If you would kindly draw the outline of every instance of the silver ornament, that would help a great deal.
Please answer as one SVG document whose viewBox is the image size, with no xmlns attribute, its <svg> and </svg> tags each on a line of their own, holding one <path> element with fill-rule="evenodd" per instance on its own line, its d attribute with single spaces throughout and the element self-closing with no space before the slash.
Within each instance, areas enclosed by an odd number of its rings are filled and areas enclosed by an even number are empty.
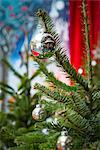
<svg viewBox="0 0 100 150">
<path fill-rule="evenodd" d="M 46 119 L 46 123 L 52 123 L 53 122 L 53 118 L 51 117 L 50 117 Z"/>
<path fill-rule="evenodd" d="M 34 120 L 40 121 L 44 120 L 46 115 L 45 116 L 45 111 L 40 104 L 37 104 L 36 107 L 32 112 L 32 116 Z"/>
<path fill-rule="evenodd" d="M 55 51 L 56 47 L 55 49 L 56 45 L 56 43 L 54 38 L 53 37 L 50 33 L 46 33 L 46 32 L 41 34 L 37 37 L 39 38 L 36 38 L 32 39 L 30 43 L 30 47 L 32 51 L 32 54 L 35 56 L 37 56 L 41 59 L 47 58 L 52 56 L 54 51 Z"/>
<path fill-rule="evenodd" d="M 41 41 L 41 43 L 43 54 L 50 52 L 53 52 L 55 48 L 55 41 L 52 35 L 48 33 L 44 33 L 43 37 Z"/>
<path fill-rule="evenodd" d="M 58 139 L 57 144 L 57 149 L 60 150 L 70 150 L 70 146 L 72 141 L 71 137 L 69 136 L 67 131 L 62 131 L 61 134 Z"/>
<path fill-rule="evenodd" d="M 44 128 L 43 130 L 42 128 L 42 133 L 46 135 L 49 135 L 49 129 L 48 128 Z"/>
</svg>

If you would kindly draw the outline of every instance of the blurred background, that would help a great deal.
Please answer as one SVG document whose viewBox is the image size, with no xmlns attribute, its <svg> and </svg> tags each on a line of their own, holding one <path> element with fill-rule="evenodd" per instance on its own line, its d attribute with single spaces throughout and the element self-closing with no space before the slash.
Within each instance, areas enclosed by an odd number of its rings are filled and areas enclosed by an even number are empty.
<svg viewBox="0 0 100 150">
<path fill-rule="evenodd" d="M 70 60 L 73 65 L 79 73 L 84 75 L 84 70 L 83 61 L 85 64 L 85 60 L 83 52 L 84 47 L 83 42 L 82 29 L 81 6 L 81 1 L 75 0 L 77 1 L 69 0 L 27 0 L 0 0 L 0 80 L 4 83 L 8 83 L 16 92 L 21 81 L 14 75 L 14 73 L 9 70 L 7 66 L 2 62 L 2 58 L 8 60 L 15 70 L 23 76 L 27 70 L 25 65 L 26 59 L 26 47 L 28 50 L 29 56 L 29 65 L 28 69 L 30 78 L 38 68 L 38 65 L 31 59 L 30 41 L 34 38 L 39 41 L 41 30 L 38 26 L 35 16 L 35 12 L 40 8 L 46 10 L 52 19 L 54 23 L 56 30 L 58 33 L 62 42 L 64 48 L 67 49 L 66 53 Z M 92 64 L 94 67 L 98 64 L 100 64 L 100 23 L 98 18 L 100 18 L 100 1 L 91 1 L 87 0 L 88 8 L 88 17 L 90 24 L 90 45 L 92 57 Z M 47 66 L 49 70 L 55 73 L 56 78 L 70 85 L 70 80 L 63 75 L 53 62 L 54 62 L 52 57 L 51 60 L 51 65 Z M 32 82 L 32 86 L 37 82 L 43 83 L 46 78 L 39 76 Z M 2 96 L 2 92 L 0 89 L 0 99 L 1 99 L 0 103 L 2 103 L 2 98 L 5 96 Z M 97 67 L 96 70 L 100 79 L 99 67 Z M 32 94 L 34 94 L 34 90 L 32 90 Z"/>
<path fill-rule="evenodd" d="M 10 64 L 22 75 L 26 72 L 26 68 L 23 64 L 26 58 L 25 57 L 26 54 L 25 49 L 25 45 L 29 50 L 29 54 L 31 53 L 30 46 L 29 47 L 30 40 L 36 36 L 39 32 L 37 28 L 37 26 L 35 16 L 35 12 L 40 8 L 41 8 L 47 11 L 53 20 L 56 27 L 56 29 L 60 36 L 63 43 L 63 46 L 67 49 L 69 46 L 68 26 L 69 6 L 69 1 L 63 0 L 13 0 L 15 1 L 9 0 L 0 0 L 0 77 L 0 81 L 4 81 L 2 82 L 7 83 L 17 91 L 18 86 L 20 82 L 18 78 L 14 75 L 12 71 L 9 70 L 6 66 L 1 60 L 5 59 L 9 60 Z M 30 58 L 29 61 L 29 76 L 30 76 L 36 71 L 37 67 L 36 63 Z M 67 80 L 62 77 L 64 76 L 60 74 L 59 71 L 55 65 L 55 68 L 53 63 L 53 65 L 54 71 L 57 77 L 61 79 L 62 80 Z M 42 81 L 41 77 L 37 77 L 33 83 L 38 82 L 43 82 L 44 80 Z M 0 89 L 0 94 L 2 95 L 2 91 Z M 48 68 L 52 69 L 52 65 Z M 69 56 L 69 52 L 67 52 L 68 54 Z M 38 35 L 37 38 L 39 38 Z M 1 97 L 2 100 L 2 96 Z"/>
</svg>

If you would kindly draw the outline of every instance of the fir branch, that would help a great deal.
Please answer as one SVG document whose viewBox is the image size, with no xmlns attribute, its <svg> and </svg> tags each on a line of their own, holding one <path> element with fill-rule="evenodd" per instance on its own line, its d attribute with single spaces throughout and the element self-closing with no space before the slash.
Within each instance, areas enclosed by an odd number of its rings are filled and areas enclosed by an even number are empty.
<svg viewBox="0 0 100 150">
<path fill-rule="evenodd" d="M 100 101 L 100 91 L 94 91 L 92 94 L 92 98 L 93 102 L 97 101 L 95 102 L 100 102 L 99 99 Z"/>
<path fill-rule="evenodd" d="M 46 95 L 59 102 L 65 103 L 67 105 L 69 102 L 70 104 L 70 99 L 71 97 L 67 95 L 63 95 L 58 92 L 55 90 L 52 91 L 46 87 L 39 84 L 36 84 L 34 87 L 39 90 L 43 93 L 47 94 Z"/>
<path fill-rule="evenodd" d="M 92 83 L 92 71 L 91 58 L 90 45 L 89 31 L 89 27 L 87 15 L 86 12 L 87 14 L 86 5 L 86 0 L 83 0 L 82 3 L 82 9 L 84 22 L 85 28 L 85 35 L 84 33 L 85 37 L 85 44 L 87 53 L 87 57 L 88 71 L 88 87 L 90 87 L 91 89 Z"/>
<path fill-rule="evenodd" d="M 85 99 L 81 98 L 81 97 L 78 93 L 74 92 L 72 94 L 72 100 L 74 104 L 72 105 L 75 107 L 73 107 L 75 111 L 76 111 L 82 116 L 86 118 L 90 116 L 91 112 L 87 105 L 85 101 Z"/>
<path fill-rule="evenodd" d="M 66 91 L 76 91 L 76 87 L 74 86 L 69 86 L 62 82 L 58 80 L 54 77 L 53 73 L 49 72 L 51 73 L 49 73 L 44 64 L 44 63 L 37 58 L 33 56 L 35 61 L 40 65 L 40 68 L 44 74 L 48 77 L 48 80 L 58 87 Z"/>
<path fill-rule="evenodd" d="M 2 82 L 0 82 L 0 89 L 4 92 L 11 95 L 11 96 L 16 97 L 16 93 L 14 89 L 10 86 Z"/>
<path fill-rule="evenodd" d="M 21 136 L 16 137 L 15 142 L 18 146 L 19 145 L 23 143 L 23 144 L 28 143 L 30 144 L 35 143 L 42 143 L 46 142 L 46 139 L 45 135 L 44 135 L 39 132 L 35 133 L 37 132 L 33 133 L 29 132 L 29 133 L 21 135 Z"/>
<path fill-rule="evenodd" d="M 14 143 L 15 135 L 14 133 L 13 130 L 8 127 L 9 128 L 5 127 L 2 127 L 0 131 L 0 140 L 5 143 L 6 143 L 6 146 L 12 146 L 10 147 L 17 145 Z M 2 137 L 2 138 L 1 139 L 1 137 Z"/>
<path fill-rule="evenodd" d="M 34 79 L 34 78 L 40 74 L 41 70 L 39 68 L 31 77 L 29 80 L 30 81 Z"/>
<path fill-rule="evenodd" d="M 89 122 L 90 121 L 86 119 L 76 112 L 70 108 L 67 107 L 66 110 L 66 120 L 68 118 L 72 123 L 73 124 L 77 127 L 84 132 L 89 133 L 93 132 L 93 130 Z"/>
<path fill-rule="evenodd" d="M 73 128 L 74 129 L 79 133 L 83 135 L 85 135 L 84 131 L 80 128 L 81 127 L 76 126 L 76 124 L 71 121 L 70 118 L 67 117 L 68 123 L 69 125 L 70 123 L 70 128 Z"/>
<path fill-rule="evenodd" d="M 24 89 L 23 93 L 25 90 L 25 86 L 28 85 L 30 86 L 29 87 L 31 86 L 29 85 L 30 83 L 36 76 L 40 74 L 40 69 L 38 69 L 28 80 L 27 75 L 25 78 L 25 75 L 22 79 L 21 85 L 19 86 L 18 91 L 24 88 Z"/>
<path fill-rule="evenodd" d="M 47 31 L 48 32 L 54 37 L 56 44 L 56 51 L 55 53 L 56 59 L 63 69 L 69 74 L 71 78 L 78 82 L 79 84 L 83 86 L 85 90 L 88 90 L 88 84 L 86 80 L 80 75 L 78 74 L 74 68 L 70 63 L 68 59 L 64 53 L 62 52 L 64 51 L 62 47 L 60 45 L 61 41 L 60 43 L 60 39 L 54 28 L 54 26 L 51 19 L 47 14 L 46 12 L 42 10 L 38 10 L 36 14 L 37 14 L 37 15 L 42 21 Z"/>
<path fill-rule="evenodd" d="M 14 92 L 16 91 L 10 86 L 2 82 L 0 82 L 0 88 L 3 87 L 13 91 Z"/>
<path fill-rule="evenodd" d="M 96 113 L 100 111 L 100 91 L 94 91 L 92 94 L 92 105 L 93 105 L 92 109 L 95 114 L 96 111 Z"/>
<path fill-rule="evenodd" d="M 74 80 L 82 86 L 83 86 L 86 91 L 90 90 L 88 88 L 88 84 L 86 80 L 79 74 L 78 74 L 71 64 L 70 63 L 68 59 L 65 54 L 60 50 L 62 49 L 57 49 L 59 50 L 55 52 L 57 62 L 61 65 L 62 69 L 63 67 L 66 72 L 67 70 L 67 72 L 70 76 L 70 78 Z"/>
<path fill-rule="evenodd" d="M 16 97 L 16 93 L 15 92 L 10 90 L 3 87 L 1 87 L 1 90 L 6 93 L 12 95 L 10 96 Z"/>
<path fill-rule="evenodd" d="M 9 68 L 18 78 L 22 79 L 22 77 L 12 66 L 7 60 L 4 59 L 2 60 Z"/>
<path fill-rule="evenodd" d="M 91 113 L 88 107 L 85 102 L 85 100 L 80 97 L 79 94 L 75 93 L 75 92 L 71 94 L 73 95 L 66 94 L 61 92 L 61 93 L 58 91 L 53 89 L 52 91 L 48 88 L 39 84 L 35 84 L 35 85 L 34 87 L 39 90 L 43 93 L 44 93 L 48 96 L 57 101 L 63 103 L 68 106 L 74 109 L 77 113 L 86 118 L 87 118 L 88 115 L 91 114 Z"/>
</svg>

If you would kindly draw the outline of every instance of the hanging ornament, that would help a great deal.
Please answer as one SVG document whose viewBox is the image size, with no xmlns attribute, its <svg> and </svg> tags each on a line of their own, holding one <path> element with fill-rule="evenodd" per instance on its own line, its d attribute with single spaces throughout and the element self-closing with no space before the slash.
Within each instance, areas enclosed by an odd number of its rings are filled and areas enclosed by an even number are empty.
<svg viewBox="0 0 100 150">
<path fill-rule="evenodd" d="M 34 120 L 40 121 L 44 120 L 46 115 L 45 116 L 45 111 L 41 106 L 40 104 L 37 104 L 36 107 L 32 112 L 32 116 Z"/>
<path fill-rule="evenodd" d="M 55 47 L 55 41 L 52 35 L 48 33 L 45 33 L 41 41 L 41 45 L 43 49 L 43 53 L 47 53 L 48 51 L 52 51 L 50 52 L 54 51 Z"/>
<path fill-rule="evenodd" d="M 30 43 L 30 45 L 32 52 L 33 55 L 38 57 L 42 59 L 45 58 L 51 57 L 52 56 L 54 51 L 55 51 L 55 44 L 56 46 L 55 41 L 52 35 L 48 33 L 44 33 L 41 39 L 41 40 L 39 44 L 36 40 L 32 40 Z"/>
<path fill-rule="evenodd" d="M 15 126 L 16 125 L 16 121 L 12 121 L 12 125 Z"/>
<path fill-rule="evenodd" d="M 51 117 L 50 117 L 46 119 L 46 123 L 52 123 L 53 122 L 53 118 Z"/>
<path fill-rule="evenodd" d="M 70 150 L 70 146 L 72 141 L 71 137 L 69 136 L 67 131 L 62 131 L 60 137 L 58 138 L 57 145 L 57 149 L 60 150 Z"/>
<path fill-rule="evenodd" d="M 96 62 L 97 61 L 93 60 L 92 59 L 91 64 L 93 67 L 96 66 Z"/>
<path fill-rule="evenodd" d="M 42 128 L 42 133 L 46 135 L 49 135 L 49 129 L 48 128 L 44 128 L 43 130 Z"/>
</svg>

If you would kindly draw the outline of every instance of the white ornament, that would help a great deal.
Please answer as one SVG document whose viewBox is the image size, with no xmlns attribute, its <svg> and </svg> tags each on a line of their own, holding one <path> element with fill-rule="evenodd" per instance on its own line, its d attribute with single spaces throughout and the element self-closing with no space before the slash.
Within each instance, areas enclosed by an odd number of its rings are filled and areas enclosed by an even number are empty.
<svg viewBox="0 0 100 150">
<path fill-rule="evenodd" d="M 81 68 L 79 68 L 78 71 L 79 74 L 82 74 L 83 73 L 83 69 Z"/>
<path fill-rule="evenodd" d="M 96 61 L 94 60 L 92 60 L 91 64 L 92 66 L 96 66 Z"/>
<path fill-rule="evenodd" d="M 16 125 L 16 121 L 13 121 L 12 124 L 14 127 Z"/>
<path fill-rule="evenodd" d="M 50 117 L 46 119 L 47 124 L 48 123 L 52 123 L 53 121 L 53 119 L 54 118 Z"/>
<path fill-rule="evenodd" d="M 63 1 L 61 0 L 60 0 L 56 2 L 56 7 L 59 11 L 60 10 L 64 9 L 65 5 Z"/>
<path fill-rule="evenodd" d="M 42 133 L 46 135 L 50 134 L 49 133 L 49 129 L 48 128 L 44 128 L 43 130 L 42 128 Z"/>
</svg>

